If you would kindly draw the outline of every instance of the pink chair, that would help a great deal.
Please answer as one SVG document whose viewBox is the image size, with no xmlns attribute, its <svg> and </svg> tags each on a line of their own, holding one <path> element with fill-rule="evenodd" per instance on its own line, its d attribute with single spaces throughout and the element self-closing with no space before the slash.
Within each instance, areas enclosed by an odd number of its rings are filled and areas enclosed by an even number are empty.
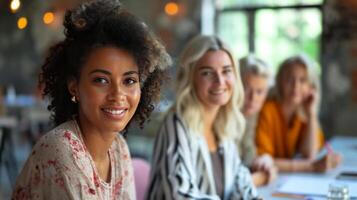
<svg viewBox="0 0 357 200">
<path fill-rule="evenodd" d="M 136 191 L 136 196 L 137 200 L 144 200 L 147 190 L 147 188 L 149 183 L 150 165 L 146 160 L 139 158 L 133 158 L 132 161 L 133 166 L 134 170 L 134 174 Z"/>
</svg>

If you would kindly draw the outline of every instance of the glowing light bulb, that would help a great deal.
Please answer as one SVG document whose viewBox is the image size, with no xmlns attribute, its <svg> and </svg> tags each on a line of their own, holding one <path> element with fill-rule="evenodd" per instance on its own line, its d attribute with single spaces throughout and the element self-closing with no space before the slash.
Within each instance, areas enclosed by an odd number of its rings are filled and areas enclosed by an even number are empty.
<svg viewBox="0 0 357 200">
<path fill-rule="evenodd" d="M 43 16 L 43 22 L 46 24 L 51 24 L 54 20 L 54 13 L 52 12 L 46 12 Z"/>
<path fill-rule="evenodd" d="M 12 0 L 10 4 L 10 8 L 12 12 L 16 12 L 20 7 L 21 3 L 20 0 Z"/>
<path fill-rule="evenodd" d="M 177 3 L 173 2 L 170 2 L 166 4 L 165 7 L 165 13 L 172 16 L 177 14 L 179 10 L 179 7 Z"/>
<path fill-rule="evenodd" d="M 22 17 L 18 19 L 17 23 L 18 27 L 20 30 L 26 28 L 27 24 L 28 24 L 27 19 L 26 17 Z"/>
</svg>

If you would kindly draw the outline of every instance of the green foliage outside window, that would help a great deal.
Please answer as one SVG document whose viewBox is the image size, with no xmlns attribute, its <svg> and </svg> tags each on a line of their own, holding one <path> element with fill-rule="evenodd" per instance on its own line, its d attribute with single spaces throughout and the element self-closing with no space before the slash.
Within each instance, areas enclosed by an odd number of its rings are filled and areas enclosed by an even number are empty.
<svg viewBox="0 0 357 200">
<path fill-rule="evenodd" d="M 276 69 L 277 65 L 283 60 L 288 57 L 296 54 L 303 53 L 307 55 L 313 60 L 318 61 L 320 53 L 320 37 L 322 28 L 320 11 L 316 9 L 307 9 L 298 11 L 289 9 L 278 11 L 266 10 L 262 10 L 257 12 L 255 24 L 256 31 L 255 42 L 255 54 L 268 62 Z"/>
<path fill-rule="evenodd" d="M 236 12 L 234 13 L 224 14 L 220 16 L 218 26 L 219 33 L 218 34 L 222 40 L 229 44 L 231 48 L 235 54 L 235 56 L 239 58 L 246 55 L 249 51 L 247 37 L 248 39 L 248 27 L 246 21 L 246 16 L 244 13 L 240 12 Z"/>
<path fill-rule="evenodd" d="M 322 30 L 322 18 L 321 11 L 317 8 L 309 8 L 305 9 L 281 9 L 277 10 L 267 9 L 260 9 L 255 12 L 255 20 L 253 25 L 255 28 L 254 46 L 255 54 L 263 59 L 271 65 L 275 71 L 280 62 L 286 58 L 300 53 L 304 53 L 316 62 L 319 62 L 320 50 L 320 38 Z M 241 58 L 249 53 L 248 44 L 248 32 L 249 28 L 246 11 L 236 11 L 234 12 L 221 12 L 218 17 L 217 32 L 220 37 L 230 45 L 238 58 Z M 226 5 L 248 4 L 257 4 L 272 5 L 313 4 L 319 4 L 323 0 L 257 0 L 253 1 L 235 0 L 225 0 Z"/>
<path fill-rule="evenodd" d="M 322 4 L 323 2 L 323 0 L 222 0 L 218 1 L 223 7 L 240 6 L 262 5 L 273 6 L 282 6 L 291 5 L 302 4 L 306 5 L 317 4 Z"/>
</svg>

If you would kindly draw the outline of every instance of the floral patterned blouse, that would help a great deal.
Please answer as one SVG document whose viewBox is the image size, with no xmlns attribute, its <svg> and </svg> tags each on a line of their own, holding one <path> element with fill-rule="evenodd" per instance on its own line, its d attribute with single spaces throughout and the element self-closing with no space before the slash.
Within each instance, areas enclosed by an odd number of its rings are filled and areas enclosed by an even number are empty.
<svg viewBox="0 0 357 200">
<path fill-rule="evenodd" d="M 19 176 L 14 190 L 12 195 L 12 199 L 63 199 L 110 200 L 114 199 L 127 200 L 135 200 L 135 190 L 131 159 L 126 143 L 122 136 L 119 133 L 109 150 L 109 155 L 111 163 L 111 178 L 109 184 L 100 178 L 92 159 L 82 140 L 80 130 L 75 120 L 63 123 L 45 135 L 38 141 L 33 150 Z"/>
</svg>

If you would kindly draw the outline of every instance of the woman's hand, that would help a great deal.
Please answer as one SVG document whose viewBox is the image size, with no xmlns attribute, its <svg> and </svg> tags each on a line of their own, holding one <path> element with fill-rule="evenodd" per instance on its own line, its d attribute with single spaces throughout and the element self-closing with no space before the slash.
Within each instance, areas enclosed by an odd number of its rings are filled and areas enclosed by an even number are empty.
<svg viewBox="0 0 357 200">
<path fill-rule="evenodd" d="M 306 112 L 307 117 L 310 117 L 316 114 L 317 114 L 317 110 L 318 96 L 316 89 L 313 87 L 311 87 L 309 91 L 307 93 L 304 99 L 303 103 L 303 107 L 305 114 Z"/>
<path fill-rule="evenodd" d="M 338 154 L 333 152 L 329 152 L 322 158 L 312 163 L 313 167 L 313 170 L 316 172 L 323 173 L 335 168 L 341 163 L 342 159 L 342 157 Z"/>
<path fill-rule="evenodd" d="M 264 154 L 260 156 L 255 158 L 253 161 L 252 165 L 252 169 L 255 171 L 259 171 L 263 170 L 264 171 L 269 169 L 274 166 L 274 162 L 272 158 L 269 154 Z"/>
<path fill-rule="evenodd" d="M 311 88 L 306 95 L 303 102 L 303 107 L 305 112 L 308 117 L 313 115 L 317 113 L 317 93 L 316 89 L 311 87 Z"/>
<path fill-rule="evenodd" d="M 276 179 L 278 172 L 278 171 L 271 156 L 268 154 L 264 154 L 254 159 L 252 165 L 252 170 L 255 171 L 261 171 L 265 172 L 268 176 L 267 184 L 271 183 L 272 181 Z"/>
</svg>

